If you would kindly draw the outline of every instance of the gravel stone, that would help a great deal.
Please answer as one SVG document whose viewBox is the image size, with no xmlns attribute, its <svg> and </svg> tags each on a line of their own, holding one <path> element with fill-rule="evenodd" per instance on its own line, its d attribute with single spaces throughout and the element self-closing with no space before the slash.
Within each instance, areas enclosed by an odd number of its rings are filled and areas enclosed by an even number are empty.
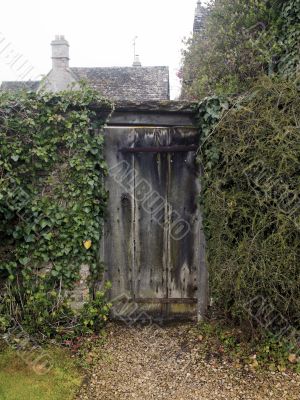
<svg viewBox="0 0 300 400">
<path fill-rule="evenodd" d="M 110 324 L 107 329 L 107 338 L 104 344 L 96 346 L 92 353 L 97 355 L 96 360 L 91 367 L 89 377 L 79 392 L 77 400 L 125 400 L 129 399 L 144 400 L 222 400 L 300 400 L 300 376 L 291 372 L 279 373 L 251 370 L 247 371 L 239 366 L 217 358 L 212 358 L 207 362 L 205 356 L 199 347 L 199 342 L 189 332 L 192 328 L 191 324 L 172 325 L 161 328 L 156 326 L 144 327 L 130 327 L 118 324 Z"/>
</svg>

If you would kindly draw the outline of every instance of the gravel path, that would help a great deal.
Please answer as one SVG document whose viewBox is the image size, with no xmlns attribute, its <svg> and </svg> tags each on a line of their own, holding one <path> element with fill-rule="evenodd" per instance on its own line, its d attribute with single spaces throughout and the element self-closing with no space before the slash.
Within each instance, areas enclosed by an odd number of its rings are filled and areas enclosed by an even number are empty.
<svg viewBox="0 0 300 400">
<path fill-rule="evenodd" d="M 300 400 L 300 376 L 292 373 L 283 373 L 248 371 L 216 358 L 206 359 L 199 349 L 199 344 L 189 332 L 191 325 L 172 326 L 161 328 L 152 326 L 141 328 L 111 324 L 108 328 L 108 335 L 104 346 L 94 349 L 88 357 L 97 357 L 97 361 L 91 368 L 90 375 L 79 393 L 78 400 L 125 400 L 129 399 L 146 400 L 158 399 L 169 400 L 217 400 L 221 399 L 232 400 Z"/>
</svg>

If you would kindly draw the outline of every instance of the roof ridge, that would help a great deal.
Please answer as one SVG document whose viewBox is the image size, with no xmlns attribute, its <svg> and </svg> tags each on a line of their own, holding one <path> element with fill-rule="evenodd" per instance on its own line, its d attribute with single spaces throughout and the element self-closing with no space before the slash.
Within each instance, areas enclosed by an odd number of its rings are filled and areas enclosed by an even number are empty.
<svg viewBox="0 0 300 400">
<path fill-rule="evenodd" d="M 28 84 L 26 83 L 37 83 L 41 81 L 39 80 L 33 80 L 35 81 L 31 80 L 24 81 L 22 80 L 23 81 L 19 80 L 5 80 L 0 82 L 2 82 L 2 84 L 5 83 L 20 83 L 20 84 L 24 83 Z"/>
<path fill-rule="evenodd" d="M 70 69 L 124 69 L 129 69 L 136 70 L 137 68 L 137 67 L 129 66 L 111 66 L 109 67 L 70 67 Z M 150 68 L 164 68 L 169 69 L 169 66 L 162 65 L 160 66 L 144 66 L 138 67 L 139 68 L 137 69 Z"/>
</svg>

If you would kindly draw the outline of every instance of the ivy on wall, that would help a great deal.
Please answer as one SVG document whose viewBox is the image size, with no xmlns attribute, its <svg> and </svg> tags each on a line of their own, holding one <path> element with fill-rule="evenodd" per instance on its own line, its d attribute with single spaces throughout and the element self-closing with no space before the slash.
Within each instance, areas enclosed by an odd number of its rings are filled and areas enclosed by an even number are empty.
<svg viewBox="0 0 300 400">
<path fill-rule="evenodd" d="M 106 165 L 103 156 L 103 140 L 102 129 L 113 108 L 112 104 L 90 89 L 84 88 L 82 90 L 55 94 L 32 93 L 26 92 L 16 94 L 0 93 L 0 280 L 4 297 L 0 310 L 2 314 L 2 325 L 9 325 L 12 318 L 22 324 L 28 318 L 41 326 L 53 317 L 52 327 L 61 325 L 54 322 L 62 309 L 67 307 L 63 300 L 58 301 L 62 294 L 71 289 L 79 278 L 80 265 L 88 265 L 92 274 L 92 278 L 96 278 L 100 271 L 97 256 L 107 196 L 103 183 L 103 178 L 106 172 Z"/>
</svg>

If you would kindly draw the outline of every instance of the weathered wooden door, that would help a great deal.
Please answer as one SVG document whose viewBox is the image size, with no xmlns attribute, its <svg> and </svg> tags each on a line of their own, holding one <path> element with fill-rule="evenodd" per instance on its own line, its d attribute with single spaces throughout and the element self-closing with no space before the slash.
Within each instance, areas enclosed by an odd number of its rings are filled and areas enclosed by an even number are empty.
<svg viewBox="0 0 300 400">
<path fill-rule="evenodd" d="M 121 125 L 119 119 L 115 116 L 115 126 L 107 127 L 105 135 L 105 154 L 109 170 L 107 181 L 107 188 L 109 192 L 109 204 L 103 244 L 103 259 L 107 272 L 107 277 L 112 283 L 111 296 L 112 300 L 124 297 L 136 305 L 136 315 L 145 312 L 166 319 L 191 316 L 197 314 L 197 300 L 202 299 L 202 307 L 206 300 L 206 273 L 204 267 L 204 245 L 201 230 L 201 219 L 197 205 L 199 193 L 199 183 L 198 168 L 195 161 L 197 145 L 199 141 L 197 130 L 191 126 L 170 126 L 169 121 L 181 122 L 179 118 L 156 115 L 155 120 L 167 121 L 166 126 L 155 126 L 148 115 L 136 117 L 136 126 Z M 127 121 L 127 116 L 121 115 L 121 122 Z M 137 126 L 143 117 L 143 126 Z M 130 121 L 134 120 L 134 116 L 130 115 Z"/>
<path fill-rule="evenodd" d="M 104 241 L 104 260 L 112 286 L 111 297 L 114 299 L 124 295 L 138 305 L 139 311 L 145 310 L 149 313 L 167 318 L 196 314 L 198 274 L 200 259 L 200 237 L 199 214 L 197 206 L 197 199 L 199 192 L 195 150 L 198 139 L 196 130 L 189 128 L 163 128 L 111 127 L 106 130 L 106 156 L 109 168 L 107 183 L 110 199 Z"/>
</svg>

